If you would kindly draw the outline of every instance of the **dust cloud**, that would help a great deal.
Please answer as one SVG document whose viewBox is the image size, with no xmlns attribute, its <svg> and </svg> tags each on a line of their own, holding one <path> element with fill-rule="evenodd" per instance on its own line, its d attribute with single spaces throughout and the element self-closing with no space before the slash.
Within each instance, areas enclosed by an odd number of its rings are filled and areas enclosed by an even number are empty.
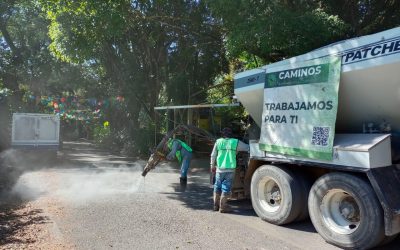
<svg viewBox="0 0 400 250">
<path fill-rule="evenodd" d="M 23 172 L 37 168 L 39 167 L 33 164 L 32 163 L 32 156 L 27 154 L 24 158 L 17 150 L 11 149 L 4 151 L 0 153 L 0 190 L 4 192 L 9 190 L 16 182 Z"/>
<path fill-rule="evenodd" d="M 44 196 L 60 198 L 68 202 L 76 202 L 78 203 L 100 199 L 115 195 L 127 195 L 146 191 L 145 184 L 145 179 L 141 176 L 141 172 L 145 163 L 141 161 L 124 164 L 115 165 L 111 164 L 76 164 L 69 162 L 63 162 L 62 159 L 51 160 L 43 158 L 43 156 L 23 154 L 15 150 L 7 150 L 0 155 L 1 165 L 1 175 L 3 185 L 9 194 L 15 195 L 24 200 L 34 200 Z"/>
<path fill-rule="evenodd" d="M 43 171 L 24 173 L 19 179 L 12 189 L 12 193 L 19 195 L 22 199 L 35 199 L 41 196 L 46 196 L 60 198 L 68 202 L 74 202 L 78 203 L 103 199 L 115 195 L 119 195 L 130 194 L 140 192 L 145 192 L 145 181 L 136 167 L 102 168 L 98 168 L 94 169 L 90 167 L 57 169 L 51 169 Z"/>
<path fill-rule="evenodd" d="M 58 180 L 58 188 L 54 194 L 70 201 L 83 201 L 92 199 L 96 199 L 118 194 L 127 194 L 145 191 L 145 183 L 140 171 L 141 167 L 137 165 L 133 167 L 120 167 L 116 169 L 112 168 L 89 169 L 85 169 L 65 171 L 62 173 L 58 173 L 59 178 L 63 180 Z"/>
</svg>

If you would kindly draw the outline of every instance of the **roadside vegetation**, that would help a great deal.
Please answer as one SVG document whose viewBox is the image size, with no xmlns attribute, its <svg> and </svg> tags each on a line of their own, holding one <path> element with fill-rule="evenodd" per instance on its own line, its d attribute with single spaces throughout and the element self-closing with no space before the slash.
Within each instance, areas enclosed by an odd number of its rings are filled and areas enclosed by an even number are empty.
<svg viewBox="0 0 400 250">
<path fill-rule="evenodd" d="M 158 1 L 140 0 L 105 1 L 101 0 L 64 1 L 58 0 L 3 0 L 0 4 L 0 151 L 8 147 L 10 138 L 10 121 L 12 112 L 42 112 L 59 114 L 62 120 L 63 139 L 85 138 L 117 151 L 133 155 L 146 154 L 153 145 L 156 121 L 161 131 L 166 129 L 166 116 L 154 112 L 154 106 L 231 102 L 234 73 L 300 54 L 343 39 L 369 34 L 398 26 L 400 22 L 400 2 L 395 0 L 381 1 L 320 1 L 312 0 L 272 1 L 218 0 L 184 1 L 162 0 Z M 220 110 L 223 114 L 228 114 L 227 121 L 235 116 L 244 119 L 244 112 L 233 114 Z"/>
</svg>

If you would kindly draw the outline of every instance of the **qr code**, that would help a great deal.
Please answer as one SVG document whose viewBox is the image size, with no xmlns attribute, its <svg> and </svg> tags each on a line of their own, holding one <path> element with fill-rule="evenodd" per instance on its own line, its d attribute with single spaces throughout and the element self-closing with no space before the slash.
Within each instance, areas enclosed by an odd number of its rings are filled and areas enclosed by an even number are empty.
<svg viewBox="0 0 400 250">
<path fill-rule="evenodd" d="M 328 142 L 330 130 L 330 127 L 313 127 L 313 131 L 311 144 L 313 145 L 324 146 L 328 146 Z"/>
</svg>

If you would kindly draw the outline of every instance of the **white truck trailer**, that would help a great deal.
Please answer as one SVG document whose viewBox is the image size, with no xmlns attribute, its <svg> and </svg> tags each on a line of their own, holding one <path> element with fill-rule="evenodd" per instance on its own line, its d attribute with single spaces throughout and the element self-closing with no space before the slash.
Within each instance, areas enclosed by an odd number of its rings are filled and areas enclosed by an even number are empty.
<svg viewBox="0 0 400 250">
<path fill-rule="evenodd" d="M 268 222 L 280 225 L 302 220 L 309 216 L 318 233 L 328 242 L 343 248 L 367 249 L 389 241 L 400 232 L 400 88 L 400 28 L 394 28 L 380 33 L 339 42 L 299 56 L 240 73 L 235 76 L 235 94 L 239 100 L 260 128 L 260 136 L 254 140 L 250 140 L 250 158 L 241 186 L 246 196 L 250 197 L 255 211 L 259 217 Z"/>
<path fill-rule="evenodd" d="M 14 113 L 12 121 L 12 133 L 11 144 L 12 148 L 21 149 L 25 149 L 29 150 L 33 149 L 38 150 L 48 150 L 56 153 L 60 146 L 60 140 L 59 136 L 60 132 L 60 120 L 58 116 L 49 114 L 27 113 Z"/>
</svg>

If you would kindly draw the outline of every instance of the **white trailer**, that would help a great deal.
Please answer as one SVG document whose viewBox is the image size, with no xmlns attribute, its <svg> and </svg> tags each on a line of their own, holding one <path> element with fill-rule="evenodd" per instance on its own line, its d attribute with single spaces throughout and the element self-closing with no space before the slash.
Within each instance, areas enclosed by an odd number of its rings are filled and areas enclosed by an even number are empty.
<svg viewBox="0 0 400 250">
<path fill-rule="evenodd" d="M 49 114 L 25 113 L 14 113 L 12 121 L 12 136 L 11 145 L 13 148 L 24 149 L 36 149 L 58 151 L 60 144 L 60 140 L 59 136 L 60 132 L 60 120 L 58 116 Z"/>
<path fill-rule="evenodd" d="M 245 195 L 251 198 L 254 210 L 263 220 L 280 225 L 302 220 L 309 216 L 318 233 L 328 242 L 344 248 L 366 249 L 388 242 L 400 232 L 400 131 L 400 27 L 379 33 L 339 42 L 299 56 L 240 73 L 235 76 L 235 95 L 261 129 L 261 137 L 250 141 L 250 158 L 243 182 L 239 185 L 235 181 L 236 189 L 242 187 Z M 332 73 L 334 63 L 322 64 L 337 57 L 339 62 L 336 95 L 327 93 L 331 86 L 321 84 L 314 78 L 315 84 L 309 84 L 303 74 L 310 76 L 322 72 L 315 66 L 326 65 L 328 72 Z M 315 123 L 324 123 L 325 119 L 332 120 L 332 124 L 316 127 L 327 135 L 323 143 L 316 144 L 308 132 L 313 128 L 315 137 Z M 298 120 L 297 114 L 303 114 L 303 124 Z M 299 77 L 298 83 L 289 78 Z M 291 117 L 286 114 L 296 114 Z"/>
</svg>

